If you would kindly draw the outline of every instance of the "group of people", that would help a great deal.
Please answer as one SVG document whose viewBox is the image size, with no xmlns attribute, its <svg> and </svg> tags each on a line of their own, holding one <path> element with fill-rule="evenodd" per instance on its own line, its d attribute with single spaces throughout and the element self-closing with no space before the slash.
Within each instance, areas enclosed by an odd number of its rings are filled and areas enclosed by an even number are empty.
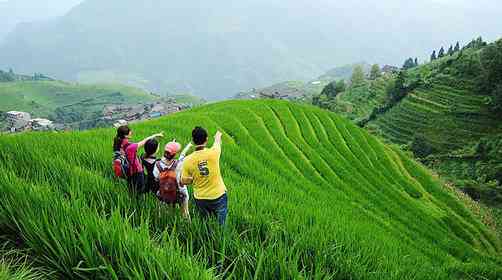
<svg viewBox="0 0 502 280">
<path fill-rule="evenodd" d="M 153 193 L 161 201 L 175 206 L 179 204 L 183 218 L 190 219 L 189 206 L 189 195 L 187 186 L 192 185 L 196 208 L 203 218 L 216 217 L 220 225 L 225 224 L 228 208 L 227 191 L 220 170 L 220 162 L 222 139 L 222 134 L 219 130 L 216 134 L 213 146 L 208 149 L 208 135 L 207 130 L 201 127 L 195 127 L 192 132 L 192 141 L 181 152 L 182 146 L 175 139 L 165 145 L 162 156 L 158 159 L 159 145 L 159 139 L 164 137 L 163 133 L 156 134 L 136 143 L 130 141 L 134 132 L 127 126 L 122 126 L 117 129 L 117 134 L 114 140 L 113 149 L 115 153 L 123 156 L 125 162 L 124 175 L 132 192 L 140 194 Z M 191 154 L 187 155 L 193 146 L 195 149 Z M 142 147 L 144 152 L 140 157 L 139 152 Z"/>
</svg>

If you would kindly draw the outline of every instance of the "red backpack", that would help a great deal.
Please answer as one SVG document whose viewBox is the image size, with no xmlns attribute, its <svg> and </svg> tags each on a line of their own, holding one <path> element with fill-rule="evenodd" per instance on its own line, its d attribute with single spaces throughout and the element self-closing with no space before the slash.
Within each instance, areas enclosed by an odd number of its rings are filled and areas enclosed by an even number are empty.
<svg viewBox="0 0 502 280">
<path fill-rule="evenodd" d="M 164 168 L 161 167 L 161 163 L 159 160 L 156 164 L 157 168 L 159 171 L 159 199 L 165 203 L 174 204 L 179 201 L 178 196 L 178 185 L 176 173 L 176 168 L 178 163 L 175 159 L 170 165 Z"/>
</svg>

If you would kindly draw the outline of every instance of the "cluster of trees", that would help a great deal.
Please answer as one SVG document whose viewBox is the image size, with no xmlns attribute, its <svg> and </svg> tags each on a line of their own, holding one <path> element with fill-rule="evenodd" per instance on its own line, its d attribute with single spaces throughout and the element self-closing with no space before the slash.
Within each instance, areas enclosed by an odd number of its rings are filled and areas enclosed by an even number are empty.
<svg viewBox="0 0 502 280">
<path fill-rule="evenodd" d="M 387 102 L 380 106 L 374 107 L 370 115 L 366 118 L 358 122 L 358 126 L 363 127 L 368 123 L 376 119 L 380 115 L 384 114 L 396 105 L 412 91 L 420 85 L 421 81 L 419 78 L 409 78 L 405 70 L 401 70 L 398 75 L 394 83 L 389 84 L 388 88 L 386 89 L 387 93 Z"/>
<path fill-rule="evenodd" d="M 365 84 L 365 83 L 367 79 L 371 80 L 375 80 L 382 76 L 382 72 L 380 66 L 377 64 L 373 64 L 370 70 L 369 76 L 366 76 L 365 72 L 362 65 L 357 65 L 353 70 L 353 72 L 351 78 L 351 86 L 353 87 L 357 87 Z"/>
<path fill-rule="evenodd" d="M 382 76 L 381 70 L 379 65 L 377 64 L 373 64 L 371 68 L 369 78 L 371 80 L 375 80 Z"/>
<path fill-rule="evenodd" d="M 480 48 L 484 47 L 488 45 L 482 38 L 483 37 L 479 37 L 476 39 L 474 39 L 469 43 L 465 46 L 464 45 L 463 49 L 472 48 Z"/>
<path fill-rule="evenodd" d="M 429 142 L 428 138 L 425 135 L 418 133 L 416 135 L 415 133 L 413 140 L 410 144 L 410 148 L 414 155 L 419 158 L 423 159 L 432 154 L 436 152 L 436 151 Z"/>
<path fill-rule="evenodd" d="M 502 135 L 498 134 L 480 139 L 470 150 L 471 152 L 466 157 L 474 159 L 464 163 L 460 168 L 459 178 L 463 178 L 455 183 L 467 194 L 476 201 L 482 201 L 490 205 L 497 207 L 502 207 L 502 164 L 500 160 L 502 157 Z"/>
<path fill-rule="evenodd" d="M 460 47 L 460 43 L 458 42 L 454 45 L 456 46 L 450 45 L 450 46 L 447 51 L 443 46 L 436 54 L 436 50 L 435 49 L 431 55 L 431 61 L 442 58 L 446 56 L 452 56 L 452 55 L 465 49 L 472 48 L 481 48 L 487 46 L 487 44 L 483 39 L 482 37 L 478 37 L 477 39 L 473 39 L 472 41 L 462 48 Z"/>
<path fill-rule="evenodd" d="M 442 58 L 448 55 L 449 56 L 451 56 L 456 53 L 460 51 L 460 46 L 459 42 L 457 42 L 454 47 L 451 44 L 447 51 L 446 52 L 444 47 L 441 47 L 437 54 L 435 49 L 431 55 L 431 61 Z"/>
<path fill-rule="evenodd" d="M 45 75 L 40 73 L 36 73 L 32 76 L 22 75 L 17 74 L 12 70 L 14 69 L 9 69 L 7 72 L 0 70 L 0 82 L 4 82 L 25 81 L 52 81 L 53 79 Z"/>
<path fill-rule="evenodd" d="M 346 84 L 343 79 L 338 81 L 334 81 L 328 84 L 322 91 L 319 95 L 313 96 L 312 103 L 314 105 L 320 107 L 324 109 L 332 110 L 335 105 L 335 99 L 338 94 L 346 90 Z"/>
<path fill-rule="evenodd" d="M 342 79 L 331 83 L 326 86 L 319 95 L 314 95 L 312 99 L 312 104 L 325 109 L 333 110 L 336 105 L 336 99 L 337 95 L 341 93 L 346 91 L 348 87 L 353 88 L 360 87 L 366 85 L 368 80 L 376 80 L 382 76 L 382 70 L 378 64 L 373 64 L 368 75 L 366 74 L 362 65 L 355 66 L 352 72 L 349 85 Z"/>
<path fill-rule="evenodd" d="M 405 70 L 413 68 L 418 66 L 419 65 L 418 60 L 418 58 L 412 59 L 414 58 L 408 58 L 404 63 L 402 69 Z"/>
<path fill-rule="evenodd" d="M 10 70 L 7 72 L 3 72 L 5 71 L 0 70 L 0 82 L 8 82 L 15 81 L 16 77 L 12 69 L 8 69 Z"/>
<path fill-rule="evenodd" d="M 491 103 L 491 109 L 496 113 L 502 115 L 502 40 L 498 41 L 486 46 L 480 54 L 481 70 L 480 77 L 478 80 L 478 88 L 481 94 L 490 94 L 492 98 Z"/>
<path fill-rule="evenodd" d="M 363 67 L 360 65 L 358 65 L 354 67 L 353 72 L 351 78 L 351 86 L 353 87 L 363 86 L 366 80 L 366 76 Z"/>
</svg>

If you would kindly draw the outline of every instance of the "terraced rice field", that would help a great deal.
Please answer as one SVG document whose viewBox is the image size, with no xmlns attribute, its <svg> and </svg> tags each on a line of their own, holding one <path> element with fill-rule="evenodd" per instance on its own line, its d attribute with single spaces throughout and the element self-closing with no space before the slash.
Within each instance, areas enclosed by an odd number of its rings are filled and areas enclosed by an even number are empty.
<svg viewBox="0 0 502 280">
<path fill-rule="evenodd" d="M 158 204 L 153 197 L 136 198 L 128 193 L 124 184 L 113 179 L 110 166 L 111 142 L 115 132 L 110 129 L 73 133 L 26 134 L 0 137 L 0 233 L 21 238 L 22 244 L 38 261 L 36 265 L 55 272 L 57 277 L 76 279 L 214 279 L 221 277 L 232 279 L 456 279 L 495 279 L 502 276 L 501 244 L 499 239 L 486 227 L 451 193 L 425 169 L 394 148 L 388 147 L 362 129 L 335 115 L 310 106 L 302 106 L 280 101 L 231 101 L 205 106 L 154 121 L 134 125 L 135 137 L 140 138 L 162 130 L 167 134 L 165 141 L 175 138 L 185 143 L 189 140 L 190 131 L 196 125 L 204 125 L 213 134 L 218 128 L 224 132 L 222 163 L 223 175 L 229 190 L 230 212 L 227 226 L 223 230 L 214 224 L 204 225 L 196 216 L 190 224 L 180 218 L 177 211 Z"/>
<path fill-rule="evenodd" d="M 337 95 L 336 100 L 336 105 L 333 111 L 340 114 L 357 123 L 359 121 L 363 119 L 368 118 L 374 108 L 383 105 L 386 101 L 387 96 L 386 87 L 390 81 L 389 82 L 389 77 L 382 77 L 373 81 L 368 81 L 366 85 L 359 87 L 352 88 L 350 87 L 344 92 Z"/>
<path fill-rule="evenodd" d="M 396 143 L 405 144 L 411 142 L 418 133 L 427 137 L 434 148 L 440 151 L 457 149 L 477 140 L 481 137 L 502 131 L 502 125 L 487 109 L 487 100 L 485 96 L 477 95 L 467 88 L 459 89 L 436 83 L 431 89 L 420 88 L 412 92 L 401 102 L 384 115 L 371 124 L 378 127 L 385 137 Z"/>
</svg>

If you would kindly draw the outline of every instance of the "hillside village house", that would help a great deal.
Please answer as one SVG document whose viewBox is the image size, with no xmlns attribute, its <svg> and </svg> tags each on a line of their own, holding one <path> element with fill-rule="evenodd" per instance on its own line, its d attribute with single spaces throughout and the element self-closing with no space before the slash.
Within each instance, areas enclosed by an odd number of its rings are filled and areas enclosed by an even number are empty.
<svg viewBox="0 0 502 280">
<path fill-rule="evenodd" d="M 124 120 L 118 120 L 117 122 L 112 125 L 116 128 L 118 128 L 122 126 L 128 125 L 128 122 Z"/>
<path fill-rule="evenodd" d="M 52 130 L 56 128 L 53 122 L 47 119 L 39 118 L 31 119 L 31 115 L 29 113 L 25 112 L 14 111 L 10 111 L 5 114 L 8 129 L 11 133 L 25 131 L 27 130 L 40 131 Z"/>
<path fill-rule="evenodd" d="M 29 122 L 31 122 L 31 127 L 33 131 L 40 131 L 53 130 L 55 127 L 52 121 L 46 119 L 38 118 L 37 119 L 33 119 Z"/>
<path fill-rule="evenodd" d="M 143 120 L 157 118 L 166 115 L 178 112 L 186 108 L 189 108 L 189 106 L 177 103 L 173 100 L 166 100 L 168 101 L 144 104 L 134 105 L 109 105 L 104 107 L 103 111 L 103 115 L 102 119 L 106 121 L 116 121 L 113 126 L 120 125 L 121 121 L 129 122 L 133 122 Z"/>
<path fill-rule="evenodd" d="M 7 124 L 11 132 L 13 132 L 20 131 L 25 129 L 29 126 L 30 122 L 31 116 L 29 113 L 16 111 L 11 111 L 6 113 L 6 118 Z"/>
</svg>

